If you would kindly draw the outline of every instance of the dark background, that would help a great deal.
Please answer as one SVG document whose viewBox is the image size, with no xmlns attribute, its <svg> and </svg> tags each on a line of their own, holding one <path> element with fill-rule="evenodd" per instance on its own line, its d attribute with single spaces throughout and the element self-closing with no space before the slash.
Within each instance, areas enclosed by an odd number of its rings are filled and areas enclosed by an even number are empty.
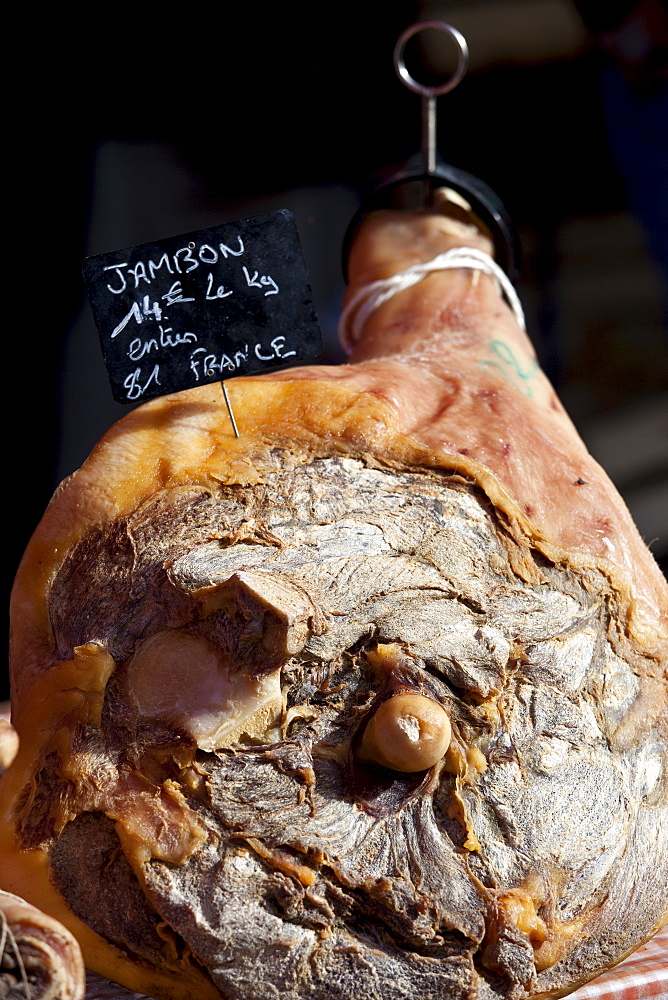
<svg viewBox="0 0 668 1000">
<path fill-rule="evenodd" d="M 420 100 L 401 85 L 393 71 L 392 52 L 399 33 L 416 19 L 439 18 L 460 27 L 469 41 L 472 68 L 458 88 L 438 101 L 438 146 L 443 158 L 485 180 L 502 198 L 519 229 L 524 254 L 519 289 L 540 359 L 593 453 L 611 474 L 662 567 L 668 560 L 668 347 L 666 331 L 668 199 L 668 115 L 666 103 L 666 7 L 660 0 L 576 4 L 568 0 L 460 0 L 426 3 L 344 3 L 329 7 L 303 4 L 183 6 L 170 15 L 151 7 L 97 9 L 78 18 L 54 8 L 35 18 L 25 12 L 20 60 L 11 74 L 5 126 L 11 152 L 11 182 L 5 192 L 10 280 L 6 289 L 6 415 L 11 514 L 3 597 L 5 608 L 20 556 L 57 483 L 82 462 L 101 433 L 125 411 L 112 400 L 81 278 L 83 257 L 285 207 L 296 214 L 326 344 L 323 362 L 344 360 L 334 335 L 343 286 L 339 255 L 346 226 L 365 192 L 420 148 Z"/>
</svg>

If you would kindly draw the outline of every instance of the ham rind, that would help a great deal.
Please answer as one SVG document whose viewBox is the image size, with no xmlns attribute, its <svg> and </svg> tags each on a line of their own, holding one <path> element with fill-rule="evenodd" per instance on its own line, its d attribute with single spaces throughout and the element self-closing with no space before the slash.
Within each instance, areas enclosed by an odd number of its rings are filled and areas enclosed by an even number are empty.
<svg viewBox="0 0 668 1000">
<path fill-rule="evenodd" d="M 668 587 L 616 490 L 591 457 L 538 366 L 529 340 L 489 274 L 464 269 L 435 272 L 382 304 L 368 317 L 347 366 L 300 368 L 226 383 L 241 436 L 235 439 L 219 386 L 210 386 L 151 401 L 110 428 L 81 469 L 58 489 L 25 554 L 12 596 L 12 720 L 20 735 L 20 753 L 1 782 L 0 878 L 74 931 L 92 969 L 139 992 L 162 997 L 311 1000 L 368 995 L 520 1000 L 565 994 L 625 957 L 668 920 L 667 646 Z M 365 286 L 461 245 L 491 250 L 484 234 L 447 214 L 379 212 L 365 221 L 352 246 L 348 302 Z M 424 698 L 449 715 L 452 742 L 440 761 L 421 772 L 376 766 L 362 735 L 381 704 L 400 694 L 417 708 L 396 723 L 407 739 L 418 740 Z"/>
<path fill-rule="evenodd" d="M 29 1000 L 83 1000 L 85 989 L 85 971 L 80 949 L 72 934 L 56 921 L 15 895 L 0 890 L 0 938 L 2 942 L 2 961 L 0 967 L 0 988 L 5 996 L 25 997 Z"/>
</svg>

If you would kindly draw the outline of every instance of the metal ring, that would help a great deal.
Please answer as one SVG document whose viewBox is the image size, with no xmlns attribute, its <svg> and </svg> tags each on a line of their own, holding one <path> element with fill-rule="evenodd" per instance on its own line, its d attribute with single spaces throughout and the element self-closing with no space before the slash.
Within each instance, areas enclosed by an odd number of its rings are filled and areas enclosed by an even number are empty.
<svg viewBox="0 0 668 1000">
<path fill-rule="evenodd" d="M 446 93 L 456 87 L 463 77 L 467 70 L 469 53 L 466 41 L 462 34 L 452 26 L 440 21 L 424 21 L 415 23 L 404 31 L 397 40 L 394 51 L 394 64 L 396 72 L 402 81 L 408 88 L 424 97 L 435 97 Z M 426 28 L 431 28 L 444 31 L 456 42 L 459 52 L 458 63 L 453 75 L 444 83 L 436 87 L 429 87 L 415 81 L 406 68 L 403 56 L 405 45 L 412 36 Z"/>
</svg>

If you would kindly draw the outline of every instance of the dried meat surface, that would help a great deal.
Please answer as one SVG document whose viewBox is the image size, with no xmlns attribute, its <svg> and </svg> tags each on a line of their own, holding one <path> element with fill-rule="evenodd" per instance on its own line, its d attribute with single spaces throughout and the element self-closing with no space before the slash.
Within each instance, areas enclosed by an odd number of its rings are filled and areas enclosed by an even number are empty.
<svg viewBox="0 0 668 1000">
<path fill-rule="evenodd" d="M 37 900 L 73 927 L 91 967 L 134 990 L 157 996 L 254 1000 L 413 996 L 519 1000 L 565 993 L 621 959 L 660 928 L 668 912 L 668 813 L 665 583 L 609 481 L 587 453 L 536 364 L 530 345 L 489 277 L 452 272 L 432 275 L 373 314 L 349 366 L 301 369 L 229 383 L 242 438 L 234 440 L 215 386 L 148 403 L 111 430 L 82 469 L 55 496 L 23 562 L 14 592 L 14 715 L 22 750 L 3 780 L 5 818 L 3 878 L 23 884 L 22 866 L 30 855 Z M 453 734 L 445 757 L 417 773 L 377 766 L 360 752 L 365 727 L 381 705 L 399 693 L 418 694 L 445 708 Z M 445 217 L 385 215 L 366 224 L 352 250 L 353 289 L 462 241 L 485 241 Z"/>
</svg>

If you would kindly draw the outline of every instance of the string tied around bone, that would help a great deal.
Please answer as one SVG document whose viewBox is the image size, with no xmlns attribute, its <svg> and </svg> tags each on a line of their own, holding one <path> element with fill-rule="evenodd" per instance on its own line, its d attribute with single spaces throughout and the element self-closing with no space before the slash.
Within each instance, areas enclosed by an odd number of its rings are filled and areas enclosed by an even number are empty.
<svg viewBox="0 0 668 1000">
<path fill-rule="evenodd" d="M 526 328 L 524 312 L 515 288 L 509 278 L 491 256 L 480 250 L 469 247 L 455 247 L 425 263 L 414 265 L 391 277 L 370 283 L 358 289 L 342 310 L 338 330 L 340 341 L 345 351 L 350 354 L 359 340 L 365 323 L 374 311 L 398 293 L 417 284 L 430 273 L 444 270 L 466 268 L 482 271 L 494 277 L 500 292 L 506 300 L 520 326 Z"/>
</svg>

